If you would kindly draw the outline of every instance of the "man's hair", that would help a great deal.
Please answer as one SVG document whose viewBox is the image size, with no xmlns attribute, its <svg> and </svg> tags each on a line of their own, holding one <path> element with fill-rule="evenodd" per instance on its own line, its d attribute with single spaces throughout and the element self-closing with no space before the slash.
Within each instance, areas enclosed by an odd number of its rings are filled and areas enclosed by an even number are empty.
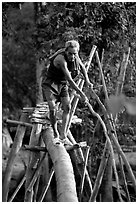
<svg viewBox="0 0 138 204">
<path fill-rule="evenodd" d="M 72 48 L 77 47 L 78 52 L 80 48 L 79 42 L 75 40 L 69 40 L 71 41 L 67 41 L 65 44 L 66 51 L 70 46 Z"/>
</svg>

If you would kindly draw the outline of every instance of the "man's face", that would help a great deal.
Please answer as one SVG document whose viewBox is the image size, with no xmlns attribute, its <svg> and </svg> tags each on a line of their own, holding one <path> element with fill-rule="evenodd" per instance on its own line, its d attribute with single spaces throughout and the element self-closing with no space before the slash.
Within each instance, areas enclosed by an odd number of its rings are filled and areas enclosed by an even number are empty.
<svg viewBox="0 0 138 204">
<path fill-rule="evenodd" d="M 74 48 L 69 47 L 66 51 L 66 53 L 68 60 L 73 62 L 75 59 L 75 58 L 78 54 L 78 50 L 75 46 Z"/>
</svg>

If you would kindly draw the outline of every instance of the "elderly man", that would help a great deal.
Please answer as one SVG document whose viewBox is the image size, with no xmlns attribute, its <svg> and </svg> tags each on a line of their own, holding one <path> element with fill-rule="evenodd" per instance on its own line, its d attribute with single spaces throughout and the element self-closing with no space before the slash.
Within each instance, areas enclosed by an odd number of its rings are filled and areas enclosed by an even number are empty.
<svg viewBox="0 0 138 204">
<path fill-rule="evenodd" d="M 56 52 L 50 59 L 50 65 L 48 69 L 47 73 L 44 77 L 43 75 L 42 86 L 44 101 L 45 99 L 48 103 L 50 111 L 50 119 L 51 123 L 54 133 L 55 140 L 56 142 L 61 141 L 64 143 L 66 142 L 66 130 L 69 117 L 70 105 L 70 99 L 68 91 L 68 85 L 70 85 L 81 97 L 84 102 L 88 99 L 85 95 L 79 88 L 76 84 L 73 79 L 78 73 L 79 73 L 80 67 L 84 76 L 87 87 L 93 85 L 91 84 L 87 75 L 86 70 L 82 62 L 79 57 L 78 53 L 80 47 L 78 42 L 74 40 L 70 40 L 72 41 L 67 41 L 65 45 L 65 49 L 62 49 Z M 58 100 L 61 102 L 63 111 L 62 120 L 62 124 L 61 132 L 60 136 L 57 128 L 56 111 L 56 100 Z"/>
</svg>

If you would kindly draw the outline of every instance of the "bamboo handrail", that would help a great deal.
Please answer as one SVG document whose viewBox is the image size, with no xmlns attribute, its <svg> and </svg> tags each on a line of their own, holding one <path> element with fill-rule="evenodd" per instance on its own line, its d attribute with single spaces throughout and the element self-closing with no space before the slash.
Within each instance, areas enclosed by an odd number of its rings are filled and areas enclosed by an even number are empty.
<svg viewBox="0 0 138 204">
<path fill-rule="evenodd" d="M 72 107 L 70 113 L 70 115 L 67 127 L 66 133 L 68 133 L 71 123 L 72 118 L 74 114 L 77 104 L 79 100 L 77 96 L 75 96 L 72 103 Z M 94 45 L 92 48 L 91 52 L 90 53 L 89 59 L 87 63 L 87 67 L 86 70 L 88 73 L 88 70 L 90 66 L 93 56 L 97 47 L 97 46 Z M 79 79 L 79 83 L 77 84 L 79 84 L 79 88 L 82 90 L 84 84 L 84 80 L 83 79 Z"/>
</svg>

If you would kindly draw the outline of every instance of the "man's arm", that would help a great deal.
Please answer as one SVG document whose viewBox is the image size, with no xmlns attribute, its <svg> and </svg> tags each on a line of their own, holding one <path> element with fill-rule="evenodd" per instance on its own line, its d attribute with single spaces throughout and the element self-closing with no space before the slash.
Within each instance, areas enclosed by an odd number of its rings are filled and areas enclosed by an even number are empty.
<svg viewBox="0 0 138 204">
<path fill-rule="evenodd" d="M 67 63 L 62 55 L 58 55 L 55 59 L 54 61 L 54 65 L 59 68 L 61 68 L 65 75 L 65 76 L 71 87 L 77 91 L 83 99 L 84 100 L 86 100 L 87 99 L 85 95 L 76 84 L 72 78 L 70 73 L 67 67 Z"/>
</svg>

